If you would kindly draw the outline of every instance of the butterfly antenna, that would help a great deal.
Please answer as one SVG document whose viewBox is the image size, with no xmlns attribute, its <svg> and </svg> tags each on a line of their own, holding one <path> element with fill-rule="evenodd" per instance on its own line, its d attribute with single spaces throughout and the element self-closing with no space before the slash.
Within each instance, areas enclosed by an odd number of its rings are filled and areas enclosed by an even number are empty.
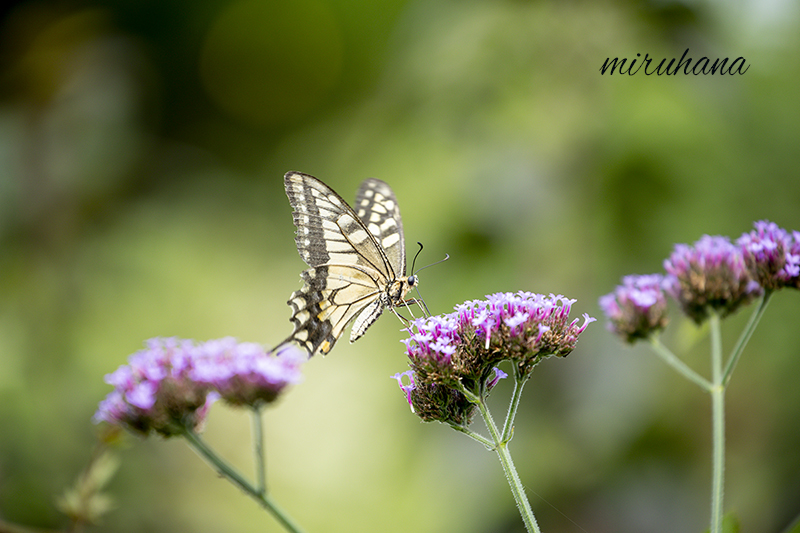
<svg viewBox="0 0 800 533">
<path fill-rule="evenodd" d="M 419 245 L 419 249 L 415 255 L 412 261 L 412 266 L 411 271 L 413 275 L 415 273 L 414 269 L 416 260 L 417 258 L 420 254 L 423 249 L 423 247 L 422 243 L 418 241 L 417 244 Z"/>
<path fill-rule="evenodd" d="M 425 266 L 416 271 L 414 270 L 416 258 L 418 257 L 422 250 L 423 246 L 421 242 L 417 242 L 419 249 L 417 253 L 416 253 L 412 262 L 412 270 L 411 268 L 412 275 L 416 275 L 420 271 L 443 262 L 450 258 L 449 254 L 445 254 L 445 258 L 431 264 Z M 414 299 L 415 302 L 422 307 L 426 317 L 432 316 L 419 290 L 418 284 L 415 288 L 419 297 L 418 299 Z"/>
<path fill-rule="evenodd" d="M 450 258 L 449 254 L 445 254 L 444 258 L 436 262 L 432 263 L 420 268 L 418 271 L 414 272 L 414 274 L 427 268 L 442 263 L 446 261 Z"/>
</svg>

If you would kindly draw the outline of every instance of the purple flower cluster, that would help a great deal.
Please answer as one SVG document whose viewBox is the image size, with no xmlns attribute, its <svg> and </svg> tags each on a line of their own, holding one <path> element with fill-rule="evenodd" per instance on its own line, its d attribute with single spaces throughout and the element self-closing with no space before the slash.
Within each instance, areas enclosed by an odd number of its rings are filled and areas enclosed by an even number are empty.
<svg viewBox="0 0 800 533">
<path fill-rule="evenodd" d="M 667 309 L 666 295 L 663 290 L 663 276 L 656 274 L 639 276 L 635 275 L 630 275 L 623 278 L 623 283 L 612 292 L 600 298 L 600 307 L 609 320 L 608 329 L 620 335 L 628 342 L 633 342 L 639 339 L 647 338 L 651 334 L 664 328 L 667 323 L 666 313 Z"/>
<path fill-rule="evenodd" d="M 742 251 L 726 237 L 705 235 L 692 246 L 678 244 L 671 255 L 663 264 L 668 275 L 665 280 L 665 289 L 680 305 L 683 311 L 697 323 L 702 323 L 712 310 L 724 317 L 732 313 L 741 306 L 748 303 L 761 293 L 761 288 L 750 276 L 745 264 Z"/>
<path fill-rule="evenodd" d="M 527 377 L 538 362 L 548 356 L 566 356 L 574 349 L 578 336 L 594 319 L 585 314 L 583 325 L 579 324 L 579 319 L 568 319 L 574 301 L 561 296 L 519 292 L 493 294 L 482 300 L 469 301 L 457 306 L 454 313 L 415 320 L 409 329 L 409 338 L 404 340 L 412 371 L 395 376 L 413 409 L 424 420 L 436 420 L 452 422 L 468 421 L 473 406 L 456 390 L 460 385 L 477 395 L 488 392 L 502 377 L 495 365 L 505 360 L 512 361 L 521 376 Z M 407 374 L 411 383 L 405 386 L 401 378 Z"/>
<path fill-rule="evenodd" d="M 570 320 L 569 316 L 574 299 L 568 299 L 561 295 L 544 295 L 521 291 L 516 293 L 499 293 L 487 296 L 487 300 L 477 300 L 465 303 L 456 307 L 456 313 L 461 323 L 466 325 L 465 331 L 483 344 L 484 352 L 494 353 L 502 359 L 510 359 L 517 364 L 522 375 L 528 374 L 543 357 L 554 355 L 564 357 L 574 349 L 578 336 L 595 319 L 584 314 L 584 322 L 580 326 L 578 318 Z"/>
<path fill-rule="evenodd" d="M 123 365 L 104 379 L 115 388 L 100 404 L 94 418 L 95 422 L 105 421 L 115 425 L 120 425 L 145 435 L 153 431 L 168 436 L 179 434 L 186 428 L 200 428 L 212 403 L 221 398 L 235 405 L 256 405 L 273 401 L 286 386 L 301 381 L 300 366 L 307 358 L 299 349 L 288 345 L 276 354 L 269 354 L 259 345 L 251 343 L 238 343 L 232 337 L 200 343 L 172 338 L 147 340 L 146 348 L 130 356 L 128 365 Z"/>
<path fill-rule="evenodd" d="M 254 343 L 237 343 L 234 338 L 229 337 L 221 339 L 208 341 L 197 346 L 197 353 L 192 377 L 198 383 L 206 385 L 224 400 L 233 405 L 255 405 L 260 402 L 267 403 L 274 401 L 285 386 L 301 381 L 300 365 L 307 360 L 307 356 L 300 350 L 290 345 L 283 347 L 275 354 L 267 354 L 261 345 Z"/>
<path fill-rule="evenodd" d="M 669 258 L 663 262 L 667 275 L 659 282 L 660 275 L 646 276 L 627 276 L 614 292 L 600 298 L 600 307 L 609 319 L 609 328 L 630 342 L 647 337 L 664 327 L 666 322 L 665 307 L 662 289 L 678 302 L 683 312 L 697 323 L 702 323 L 713 312 L 725 317 L 766 291 L 772 291 L 785 287 L 800 288 L 800 232 L 789 232 L 768 221 L 757 221 L 752 232 L 743 234 L 734 244 L 726 237 L 705 235 L 693 245 L 678 244 Z"/>
<path fill-rule="evenodd" d="M 454 382 L 458 380 L 460 369 L 455 368 L 452 363 L 457 350 L 457 346 L 461 343 L 461 325 L 455 312 L 447 315 L 438 315 L 415 320 L 408 329 L 409 338 L 401 340 L 405 345 L 407 354 L 412 362 L 425 367 L 426 373 L 433 381 L 444 382 Z"/>
<path fill-rule="evenodd" d="M 796 231 L 790 233 L 770 221 L 759 221 L 754 223 L 755 229 L 749 233 L 743 234 L 736 242 L 742 250 L 746 266 L 751 276 L 755 280 L 766 290 L 774 290 L 784 287 L 800 288 L 800 232 Z"/>
</svg>

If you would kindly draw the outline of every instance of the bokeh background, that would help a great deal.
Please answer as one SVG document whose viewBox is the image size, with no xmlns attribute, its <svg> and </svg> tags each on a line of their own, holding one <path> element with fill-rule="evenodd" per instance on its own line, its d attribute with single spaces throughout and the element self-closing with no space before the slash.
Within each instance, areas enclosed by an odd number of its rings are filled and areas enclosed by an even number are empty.
<svg viewBox="0 0 800 533">
<path fill-rule="evenodd" d="M 574 311 L 598 317 L 569 358 L 542 362 L 526 388 L 511 449 L 543 531 L 570 533 L 698 532 L 708 527 L 710 483 L 710 399 L 642 347 L 627 347 L 606 331 L 596 302 L 627 274 L 658 272 L 676 242 L 693 242 L 705 233 L 738 237 L 760 218 L 800 230 L 800 8 L 793 0 L 581 2 L 358 0 L 28 1 L 5 5 L 0 26 L 0 519 L 34 527 L 57 528 L 67 523 L 53 503 L 87 463 L 97 434 L 89 418 L 110 388 L 102 379 L 152 336 L 208 339 L 226 336 L 273 345 L 290 333 L 288 298 L 302 271 L 281 176 L 290 169 L 314 174 L 351 200 L 361 179 L 372 176 L 389 181 L 399 198 L 410 251 L 423 241 L 422 265 L 450 254 L 450 261 L 423 272 L 421 291 L 433 313 L 496 291 L 529 290 L 578 298 Z M 419 423 L 389 375 L 406 369 L 398 321 L 389 314 L 354 346 L 342 340 L 331 355 L 306 364 L 304 381 L 265 414 L 269 488 L 276 499 L 309 531 L 523 532 L 523 528 L 495 455 L 443 425 Z M 800 513 L 800 294 L 787 290 L 776 296 L 736 370 L 728 394 L 728 453 L 725 507 L 738 515 L 746 532 L 781 532 Z M 274 520 L 208 468 L 182 441 L 130 439 L 117 453 L 122 465 L 108 487 L 117 505 L 96 532 L 279 532 Z M 745 57 L 750 69 L 743 76 L 602 76 L 598 70 L 607 57 L 679 57 L 687 47 L 691 57 Z M 206 427 L 208 440 L 243 470 L 250 472 L 249 419 L 242 413 L 217 404 Z M 674 312 L 664 340 L 694 368 L 708 376 L 708 335 Z M 724 321 L 724 343 L 730 349 L 752 309 Z M 501 415 L 510 390 L 505 384 L 491 398 Z"/>
</svg>

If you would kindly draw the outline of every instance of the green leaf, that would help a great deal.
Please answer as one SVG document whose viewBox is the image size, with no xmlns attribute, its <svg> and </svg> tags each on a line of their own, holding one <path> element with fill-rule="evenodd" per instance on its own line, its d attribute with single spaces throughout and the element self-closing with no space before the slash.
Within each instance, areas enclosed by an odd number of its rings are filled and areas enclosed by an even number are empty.
<svg viewBox="0 0 800 533">
<path fill-rule="evenodd" d="M 722 529 L 722 533 L 740 533 L 740 524 L 738 518 L 735 514 L 729 513 L 723 517 Z M 800 530 L 789 532 L 790 533 L 800 533 Z M 710 533 L 710 529 L 706 529 L 704 533 Z"/>
</svg>

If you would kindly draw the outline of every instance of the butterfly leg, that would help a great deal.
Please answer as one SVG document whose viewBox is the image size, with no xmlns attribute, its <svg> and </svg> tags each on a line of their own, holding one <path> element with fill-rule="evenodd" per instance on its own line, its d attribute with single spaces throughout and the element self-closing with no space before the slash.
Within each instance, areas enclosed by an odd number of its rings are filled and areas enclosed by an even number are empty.
<svg viewBox="0 0 800 533">
<path fill-rule="evenodd" d="M 412 321 L 408 319 L 399 313 L 398 312 L 395 307 L 392 307 L 391 310 L 394 315 L 403 323 L 405 327 L 404 329 L 406 329 L 410 328 Z"/>
<path fill-rule="evenodd" d="M 411 305 L 414 304 L 418 305 L 423 311 L 423 316 L 427 317 L 431 316 L 423 300 L 412 298 L 401 302 L 396 306 L 391 308 L 392 312 L 407 326 L 410 326 L 411 322 L 416 319 L 416 318 L 411 310 Z M 411 319 L 408 319 L 400 314 L 397 310 L 400 306 L 407 308 L 411 315 Z"/>
<path fill-rule="evenodd" d="M 410 307 L 411 304 L 415 304 L 420 307 L 425 318 L 432 316 L 428 309 L 426 304 L 423 299 L 411 298 L 412 299 L 405 300 L 401 303 L 406 307 Z M 411 317 L 415 318 L 417 317 L 413 317 L 413 312 Z M 410 308 L 409 311 L 411 313 Z"/>
<path fill-rule="evenodd" d="M 425 302 L 422 298 L 419 299 L 413 298 L 413 301 L 419 305 L 422 310 L 425 317 L 429 317 L 432 315 L 431 314 Z"/>
</svg>

